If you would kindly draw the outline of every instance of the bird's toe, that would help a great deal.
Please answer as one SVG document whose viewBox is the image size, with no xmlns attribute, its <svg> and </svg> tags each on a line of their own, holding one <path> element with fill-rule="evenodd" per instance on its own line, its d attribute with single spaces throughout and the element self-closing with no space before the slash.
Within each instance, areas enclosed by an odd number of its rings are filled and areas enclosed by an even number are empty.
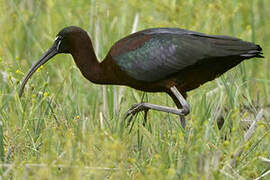
<svg viewBox="0 0 270 180">
<path fill-rule="evenodd" d="M 134 116 L 135 115 L 141 111 L 147 111 L 150 109 L 146 107 L 145 108 L 144 103 L 136 103 L 138 104 L 133 104 L 128 110 L 125 115 L 124 120 L 126 120 L 129 116 L 128 123 L 129 125 L 132 120 Z"/>
</svg>

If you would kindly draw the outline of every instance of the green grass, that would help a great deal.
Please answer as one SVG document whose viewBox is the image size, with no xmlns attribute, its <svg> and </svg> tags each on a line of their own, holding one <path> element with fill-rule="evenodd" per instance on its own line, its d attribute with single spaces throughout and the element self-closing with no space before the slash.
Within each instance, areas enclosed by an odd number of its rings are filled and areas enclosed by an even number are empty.
<svg viewBox="0 0 270 180">
<path fill-rule="evenodd" d="M 269 132 L 270 128 L 269 112 L 270 90 L 270 65 L 268 60 L 270 49 L 270 25 L 267 20 L 270 15 L 270 4 L 269 0 L 230 1 L 200 0 L 150 0 L 146 1 L 120 0 L 79 0 L 38 1 L 30 0 L 0 0 L 0 132 L 0 152 L 1 166 L 0 175 L 5 179 L 82 179 L 153 179 L 238 179 L 242 177 L 250 180 L 261 175 L 270 169 L 270 165 L 263 162 L 259 157 L 270 158 Z M 73 61 L 70 55 L 58 55 L 31 78 L 22 98 L 18 97 L 20 82 L 30 67 L 52 43 L 59 30 L 68 25 L 76 25 L 88 30 L 99 59 L 103 59 L 114 42 L 133 31 L 153 27 L 179 27 L 207 33 L 231 35 L 260 44 L 264 48 L 265 59 L 255 59 L 244 62 L 218 79 L 208 83 L 188 93 L 188 100 L 192 109 L 187 118 L 187 127 L 185 131 L 180 127 L 177 116 L 151 111 L 146 127 L 142 127 L 143 115 L 138 115 L 131 131 L 122 122 L 125 111 L 133 104 L 140 101 L 143 93 L 127 88 L 93 85 L 83 78 Z M 148 93 L 145 99 L 151 103 L 175 106 L 170 98 L 164 94 L 154 94 Z M 264 115 L 249 140 L 245 141 L 244 136 L 248 128 L 247 122 L 254 121 L 260 109 L 264 109 Z M 221 130 L 218 129 L 217 122 L 219 113 L 223 115 L 225 122 Z"/>
</svg>

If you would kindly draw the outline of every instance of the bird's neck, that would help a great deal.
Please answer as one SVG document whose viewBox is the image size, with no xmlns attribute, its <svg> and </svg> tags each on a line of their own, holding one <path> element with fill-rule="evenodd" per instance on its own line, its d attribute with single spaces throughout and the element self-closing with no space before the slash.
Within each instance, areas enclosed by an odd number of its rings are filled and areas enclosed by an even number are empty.
<svg viewBox="0 0 270 180">
<path fill-rule="evenodd" d="M 75 51 L 71 52 L 72 55 L 76 64 L 85 78 L 94 83 L 99 84 L 109 84 L 108 79 L 106 76 L 106 72 L 102 65 L 103 64 L 99 62 L 96 56 L 93 48 L 90 40 L 89 39 L 90 42 L 84 42 L 84 44 L 79 47 L 77 47 Z"/>
</svg>

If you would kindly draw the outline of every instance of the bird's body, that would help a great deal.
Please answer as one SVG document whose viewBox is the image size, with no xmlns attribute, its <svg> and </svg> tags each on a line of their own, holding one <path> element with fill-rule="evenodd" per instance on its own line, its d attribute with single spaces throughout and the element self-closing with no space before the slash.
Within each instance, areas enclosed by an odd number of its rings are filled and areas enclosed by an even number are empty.
<svg viewBox="0 0 270 180">
<path fill-rule="evenodd" d="M 85 78 L 95 83 L 102 84 L 109 84 L 129 86 L 136 89 L 148 92 L 166 92 L 171 96 L 179 109 L 183 106 L 177 92 L 178 91 L 186 98 L 186 92 L 195 88 L 206 82 L 214 79 L 243 61 L 254 57 L 261 57 L 261 50 L 260 46 L 250 42 L 243 41 L 234 37 L 213 35 L 208 35 L 192 31 L 175 28 L 159 28 L 147 29 L 130 35 L 120 40 L 114 44 L 103 61 L 99 63 L 97 59 L 90 39 L 86 32 L 80 28 L 71 26 L 63 29 L 58 35 L 53 47 L 34 65 L 28 74 L 23 83 L 20 95 L 25 84 L 29 78 L 39 66 L 43 64 L 57 53 L 70 53 L 73 57 L 76 64 L 79 68 Z"/>
<path fill-rule="evenodd" d="M 105 59 L 99 64 L 103 70 L 99 77 L 105 77 L 107 79 L 94 82 L 104 84 L 126 85 L 136 89 L 148 92 L 168 92 L 170 95 L 170 88 L 172 85 L 177 87 L 181 93 L 185 94 L 188 91 L 196 88 L 206 82 L 214 79 L 246 59 L 254 57 L 260 57 L 261 47 L 252 43 L 243 41 L 237 38 L 226 36 L 218 36 L 208 35 L 192 31 L 174 28 L 155 28 L 143 30 L 130 35 L 120 40 L 113 45 Z M 85 77 L 90 80 L 98 75 L 91 74 Z M 89 71 L 86 70 L 81 73 L 88 72 Z"/>
</svg>

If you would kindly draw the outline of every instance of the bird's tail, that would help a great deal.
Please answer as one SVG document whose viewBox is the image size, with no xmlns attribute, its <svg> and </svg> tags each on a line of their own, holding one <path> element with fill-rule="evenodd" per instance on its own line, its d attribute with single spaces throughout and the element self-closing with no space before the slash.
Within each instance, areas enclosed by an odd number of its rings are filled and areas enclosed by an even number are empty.
<svg viewBox="0 0 270 180">
<path fill-rule="evenodd" d="M 248 51 L 249 52 L 239 55 L 242 57 L 248 58 L 247 59 L 256 57 L 259 58 L 264 58 L 262 51 L 262 47 L 261 49 L 260 45 L 256 45 L 256 48 L 253 49 Z"/>
<path fill-rule="evenodd" d="M 216 53 L 217 56 L 239 56 L 245 59 L 248 59 L 256 57 L 259 58 L 263 58 L 262 48 L 258 45 L 251 42 L 244 41 L 240 39 L 232 37 L 226 36 L 209 36 L 208 39 L 214 45 L 216 49 L 219 49 Z"/>
</svg>

